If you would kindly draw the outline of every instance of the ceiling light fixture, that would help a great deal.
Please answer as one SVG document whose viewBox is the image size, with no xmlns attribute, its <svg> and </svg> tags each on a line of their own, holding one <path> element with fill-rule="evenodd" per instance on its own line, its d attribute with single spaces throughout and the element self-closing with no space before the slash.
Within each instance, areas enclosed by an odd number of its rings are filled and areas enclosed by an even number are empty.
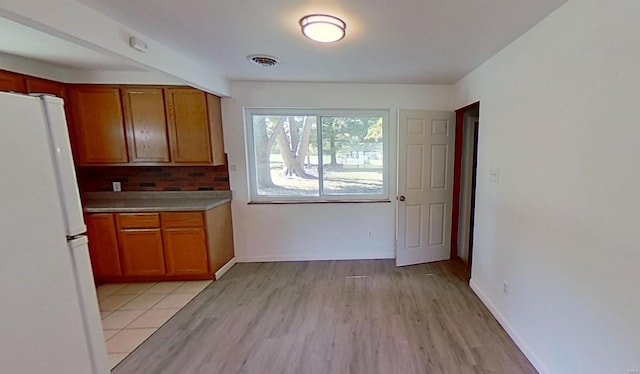
<svg viewBox="0 0 640 374">
<path fill-rule="evenodd" d="M 301 18 L 299 22 L 303 34 L 308 38 L 315 41 L 323 43 L 329 43 L 338 41 L 344 38 L 346 33 L 346 23 L 340 19 L 333 16 L 321 14 L 312 14 Z"/>
</svg>

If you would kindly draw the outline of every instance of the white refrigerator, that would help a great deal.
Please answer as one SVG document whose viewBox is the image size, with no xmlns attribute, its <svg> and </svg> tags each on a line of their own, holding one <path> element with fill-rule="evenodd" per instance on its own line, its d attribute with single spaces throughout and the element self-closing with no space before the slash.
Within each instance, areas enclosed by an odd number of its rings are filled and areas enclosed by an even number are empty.
<svg viewBox="0 0 640 374">
<path fill-rule="evenodd" d="M 108 373 L 109 369 L 88 250 L 82 211 L 71 153 L 62 99 L 50 96 L 31 96 L 0 92 L 0 372 L 15 374 L 69 374 Z"/>
</svg>

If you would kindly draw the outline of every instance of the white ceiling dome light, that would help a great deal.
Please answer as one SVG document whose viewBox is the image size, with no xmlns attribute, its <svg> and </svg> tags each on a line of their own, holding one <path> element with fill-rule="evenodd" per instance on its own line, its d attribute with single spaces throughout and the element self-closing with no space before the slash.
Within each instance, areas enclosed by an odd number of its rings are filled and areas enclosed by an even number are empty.
<svg viewBox="0 0 640 374">
<path fill-rule="evenodd" d="M 329 43 L 336 42 L 344 38 L 346 33 L 346 23 L 337 17 L 321 14 L 312 14 L 301 18 L 299 22 L 301 27 L 302 33 L 309 39 L 322 43 Z"/>
</svg>

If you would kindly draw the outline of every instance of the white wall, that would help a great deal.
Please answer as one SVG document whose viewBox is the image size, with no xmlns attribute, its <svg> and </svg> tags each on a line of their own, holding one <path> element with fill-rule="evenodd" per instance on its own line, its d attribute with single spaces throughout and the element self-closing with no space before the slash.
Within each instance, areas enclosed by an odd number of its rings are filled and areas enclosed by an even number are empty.
<svg viewBox="0 0 640 374">
<path fill-rule="evenodd" d="M 68 79 L 69 69 L 38 61 L 3 53 L 0 52 L 0 69 L 47 79 L 59 81 L 65 81 Z"/>
<path fill-rule="evenodd" d="M 75 0 L 38 1 L 32 0 L 0 0 L 0 16 L 107 55 L 119 58 L 143 69 L 177 78 L 192 86 L 223 96 L 229 93 L 229 81 L 211 66 L 205 65 L 161 44 Z M 145 41 L 149 47 L 146 53 L 141 53 L 129 47 L 129 36 L 135 36 Z"/>
<path fill-rule="evenodd" d="M 222 99 L 225 144 L 230 166 L 230 183 L 234 194 L 232 204 L 234 224 L 234 235 L 236 256 L 239 261 L 263 261 L 333 259 L 395 258 L 395 200 L 391 203 L 385 203 L 273 205 L 248 205 L 247 175 L 243 120 L 243 107 L 332 108 L 359 109 L 390 109 L 391 145 L 391 175 L 395 175 L 396 158 L 395 154 L 397 109 L 420 109 L 451 110 L 451 86 L 339 84 L 232 82 L 231 97 Z M 391 197 L 395 197 L 396 183 L 393 179 L 390 184 Z M 373 232 L 373 238 L 368 237 L 369 230 Z"/>
<path fill-rule="evenodd" d="M 571 0 L 456 85 L 456 108 L 480 100 L 479 156 L 472 285 L 542 373 L 627 373 L 640 368 L 640 238 L 638 231 L 640 208 L 640 42 L 640 2 L 636 0 Z M 499 184 L 489 183 L 488 173 L 491 167 L 499 168 Z M 509 295 L 503 295 L 503 281 L 508 281 Z"/>
<path fill-rule="evenodd" d="M 66 83 L 121 84 L 155 84 L 182 85 L 184 82 L 176 78 L 158 72 L 136 71 L 89 71 L 72 69 L 18 56 L 0 53 L 0 69 Z"/>
</svg>

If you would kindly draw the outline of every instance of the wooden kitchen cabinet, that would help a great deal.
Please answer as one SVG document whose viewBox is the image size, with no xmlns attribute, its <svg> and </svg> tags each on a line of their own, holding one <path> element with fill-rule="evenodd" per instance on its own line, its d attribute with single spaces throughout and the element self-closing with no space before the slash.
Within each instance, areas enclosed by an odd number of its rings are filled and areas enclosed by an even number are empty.
<svg viewBox="0 0 640 374">
<path fill-rule="evenodd" d="M 122 88 L 123 107 L 128 139 L 129 160 L 133 163 L 137 162 L 162 163 L 170 161 L 164 95 L 162 88 L 139 87 Z"/>
<path fill-rule="evenodd" d="M 28 94 L 37 93 L 41 93 L 53 95 L 62 98 L 66 100 L 67 97 L 66 92 L 66 88 L 64 84 L 49 80 L 32 77 L 25 78 L 26 86 L 26 90 Z M 66 104 L 65 108 L 69 106 Z"/>
<path fill-rule="evenodd" d="M 64 109 L 69 128 L 71 125 L 71 108 L 65 84 L 50 80 L 27 76 L 25 79 L 27 93 L 32 94 L 40 93 L 53 95 L 64 100 Z M 70 133 L 70 137 L 74 134 Z"/>
<path fill-rule="evenodd" d="M 182 228 L 163 228 L 163 240 L 167 275 L 207 275 L 209 271 L 207 253 L 206 233 L 204 227 L 184 227 Z"/>
<path fill-rule="evenodd" d="M 116 230 L 114 215 L 109 213 L 101 214 L 91 214 L 85 215 L 85 220 L 87 228 L 87 234 L 89 241 L 89 250 L 93 272 L 95 278 L 117 277 L 122 275 L 122 270 L 120 264 L 118 240 Z"/>
<path fill-rule="evenodd" d="M 121 282 L 213 279 L 216 272 L 234 257 L 230 203 L 226 204 L 204 211 L 176 212 L 104 213 L 87 214 L 86 219 L 89 235 L 89 242 L 92 264 L 97 283 L 106 282 Z"/>
<path fill-rule="evenodd" d="M 117 215 L 118 229 L 152 228 L 160 228 L 160 218 L 159 213 L 121 213 Z"/>
<path fill-rule="evenodd" d="M 172 162 L 177 163 L 191 163 L 212 164 L 211 144 L 206 96 L 204 92 L 189 88 L 166 88 L 165 93 L 165 102 L 167 114 Z"/>
<path fill-rule="evenodd" d="M 172 275 L 201 275 L 205 276 L 209 274 L 206 232 L 204 226 L 203 212 L 168 212 L 161 214 L 165 259 L 167 274 Z"/>
<path fill-rule="evenodd" d="M 0 91 L 4 91 L 22 93 L 26 93 L 26 87 L 25 83 L 24 76 L 14 73 L 0 70 Z"/>
<path fill-rule="evenodd" d="M 212 273 L 216 272 L 231 260 L 234 256 L 234 248 L 231 209 L 231 204 L 227 203 L 217 207 L 206 211 L 206 222 L 209 258 L 209 265 Z"/>
<path fill-rule="evenodd" d="M 77 165 L 113 165 L 118 164 L 141 165 L 222 165 L 226 163 L 223 141 L 220 98 L 192 88 L 159 86 L 137 86 L 75 85 L 68 89 L 72 111 L 71 138 Z"/>
<path fill-rule="evenodd" d="M 121 261 L 123 269 L 123 275 L 128 276 L 148 276 L 161 275 L 165 273 L 165 269 L 161 229 L 128 229 L 119 231 L 119 237 L 121 256 Z"/>
<path fill-rule="evenodd" d="M 69 90 L 73 121 L 71 121 L 73 131 L 72 144 L 75 148 L 76 164 L 81 165 L 128 163 L 127 148 L 121 103 L 120 92 L 119 88 L 95 86 L 73 86 Z"/>
<path fill-rule="evenodd" d="M 155 213 L 122 213 L 117 215 L 117 222 L 120 252 L 123 275 L 128 276 L 150 276 L 161 275 L 165 273 L 165 268 L 161 229 L 160 227 L 159 214 Z"/>
<path fill-rule="evenodd" d="M 211 143 L 212 161 L 213 165 L 218 166 L 226 164 L 226 160 L 224 146 L 223 138 L 222 119 L 220 98 L 216 96 L 206 93 L 207 103 L 207 107 L 209 118 L 209 125 L 211 133 Z"/>
</svg>

